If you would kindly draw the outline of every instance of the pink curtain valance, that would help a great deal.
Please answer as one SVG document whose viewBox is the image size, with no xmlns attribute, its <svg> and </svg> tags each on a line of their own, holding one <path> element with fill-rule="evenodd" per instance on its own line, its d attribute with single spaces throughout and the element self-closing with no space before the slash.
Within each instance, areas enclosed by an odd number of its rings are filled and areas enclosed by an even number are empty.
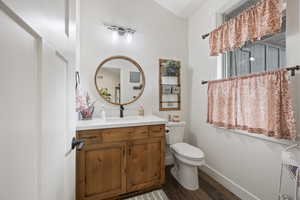
<svg viewBox="0 0 300 200">
<path fill-rule="evenodd" d="M 295 115 L 292 102 L 290 83 L 288 79 L 287 69 L 285 69 L 279 71 L 259 73 L 240 77 L 208 82 L 208 109 L 207 122 L 211 124 L 229 129 L 234 129 L 245 130 L 251 133 L 258 133 L 277 138 L 283 139 L 296 140 L 296 124 Z"/>
<path fill-rule="evenodd" d="M 230 20 L 212 32 L 210 34 L 210 55 L 215 56 L 221 53 L 242 47 L 247 41 L 254 41 L 259 39 L 267 35 L 276 33 L 281 31 L 282 21 L 282 0 L 261 0 L 263 1 L 251 7 L 236 17 Z"/>
</svg>

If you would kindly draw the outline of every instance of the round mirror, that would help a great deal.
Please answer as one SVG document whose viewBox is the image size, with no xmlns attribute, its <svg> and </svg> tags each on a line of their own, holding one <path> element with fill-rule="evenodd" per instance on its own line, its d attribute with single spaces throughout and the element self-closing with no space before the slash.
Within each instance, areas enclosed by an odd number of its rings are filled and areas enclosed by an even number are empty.
<svg viewBox="0 0 300 200">
<path fill-rule="evenodd" d="M 95 85 L 98 92 L 103 99 L 112 104 L 119 105 L 126 105 L 132 103 L 138 99 L 142 94 L 144 90 L 145 84 L 145 78 L 144 73 L 141 67 L 137 62 L 130 58 L 123 56 L 116 56 L 105 59 L 99 66 L 95 74 Z"/>
</svg>

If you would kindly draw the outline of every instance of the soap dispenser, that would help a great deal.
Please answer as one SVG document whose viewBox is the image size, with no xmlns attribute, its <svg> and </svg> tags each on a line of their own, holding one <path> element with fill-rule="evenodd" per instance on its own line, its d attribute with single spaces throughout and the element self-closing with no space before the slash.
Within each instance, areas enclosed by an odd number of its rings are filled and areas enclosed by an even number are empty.
<svg viewBox="0 0 300 200">
<path fill-rule="evenodd" d="M 102 104 L 101 109 L 101 117 L 103 121 L 106 121 L 106 114 L 104 104 Z"/>
</svg>

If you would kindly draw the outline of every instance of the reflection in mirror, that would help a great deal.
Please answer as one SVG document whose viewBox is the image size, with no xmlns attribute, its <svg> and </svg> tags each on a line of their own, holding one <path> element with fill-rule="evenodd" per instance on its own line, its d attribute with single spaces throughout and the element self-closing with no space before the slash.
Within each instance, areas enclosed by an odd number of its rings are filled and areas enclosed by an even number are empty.
<svg viewBox="0 0 300 200">
<path fill-rule="evenodd" d="M 143 91 L 144 87 L 144 75 L 142 70 L 140 66 L 136 62 L 131 59 L 126 57 L 117 56 L 109 58 L 102 62 L 97 71 L 95 77 L 95 81 L 96 87 L 100 95 L 108 102 L 114 104 L 121 105 L 125 105 L 133 102 L 138 99 L 141 95 Z"/>
</svg>

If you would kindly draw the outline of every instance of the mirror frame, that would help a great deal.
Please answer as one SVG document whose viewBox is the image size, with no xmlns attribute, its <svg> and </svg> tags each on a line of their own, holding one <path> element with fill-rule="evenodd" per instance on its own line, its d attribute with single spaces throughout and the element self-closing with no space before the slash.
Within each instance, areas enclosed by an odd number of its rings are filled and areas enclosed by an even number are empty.
<svg viewBox="0 0 300 200">
<path fill-rule="evenodd" d="M 123 106 L 126 105 L 128 105 L 135 102 L 136 101 L 141 97 L 144 91 L 146 82 L 145 77 L 144 71 L 143 70 L 141 66 L 134 60 L 128 57 L 124 56 L 114 56 L 110 57 L 101 62 L 97 69 L 95 73 L 94 79 L 94 83 L 97 91 L 100 96 L 107 102 L 111 104 Z M 115 59 L 123 59 L 128 61 L 135 65 L 138 69 L 142 75 L 142 86 L 141 91 L 137 97 L 131 101 L 126 103 L 119 103 L 111 102 L 106 99 L 101 95 L 100 90 L 97 84 L 97 75 L 103 65 L 108 62 Z"/>
</svg>

